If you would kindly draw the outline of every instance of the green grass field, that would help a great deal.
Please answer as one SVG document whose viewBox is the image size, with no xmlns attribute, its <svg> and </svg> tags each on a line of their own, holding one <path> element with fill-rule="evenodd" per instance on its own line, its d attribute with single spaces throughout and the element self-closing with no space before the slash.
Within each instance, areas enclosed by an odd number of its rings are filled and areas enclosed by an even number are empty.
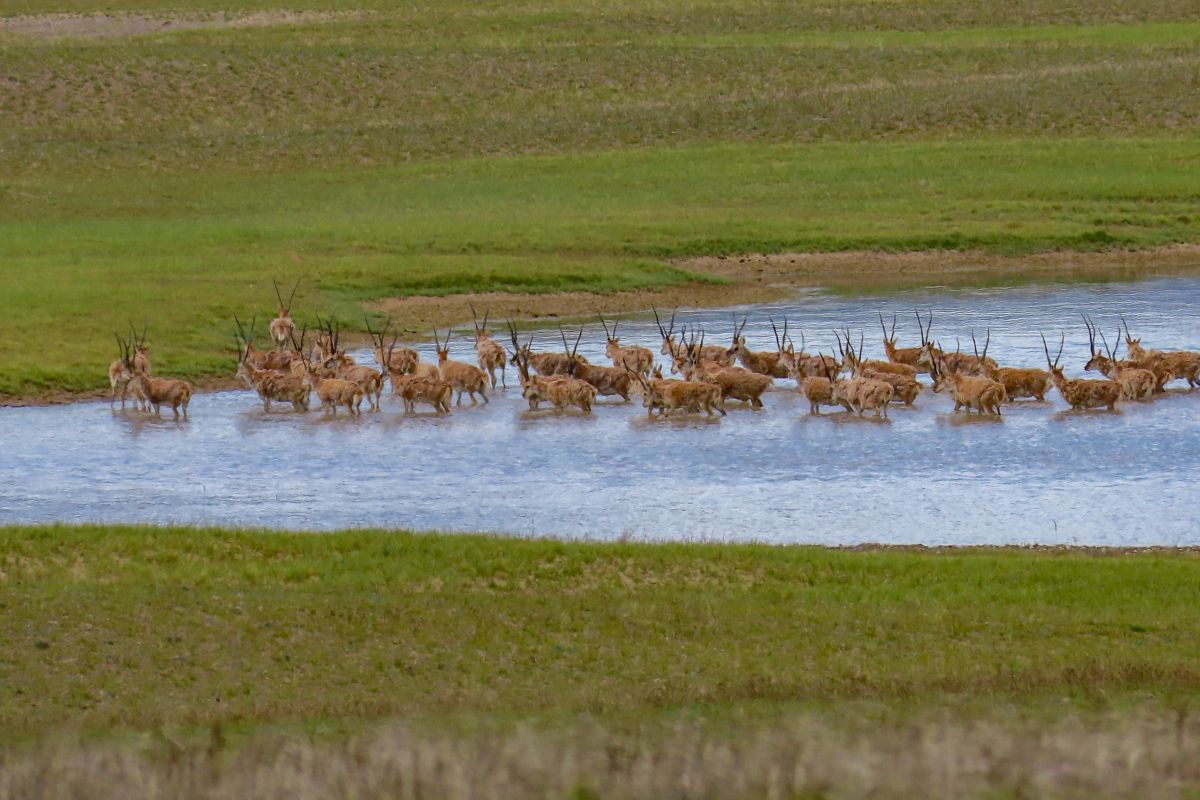
<svg viewBox="0 0 1200 800">
<path fill-rule="evenodd" d="M 1151 246 L 1197 240 L 1200 148 L 1193 133 L 1200 110 L 1200 25 L 1186 2 L 1091 3 L 1079 8 L 1035 0 L 1013 7 L 981 2 L 663 4 L 647 0 L 610 5 L 575 1 L 543 5 L 441 3 L 421 9 L 366 3 L 332 17 L 296 17 L 286 24 L 186 29 L 219 6 L 211 2 L 103 4 L 103 10 L 148 13 L 146 26 L 111 36 L 101 27 L 60 39 L 0 21 L 0 331 L 10 345 L 0 356 L 0 396 L 96 389 L 115 351 L 111 331 L 148 317 L 159 370 L 193 378 L 230 372 L 232 315 L 271 312 L 270 279 L 306 278 L 301 309 L 333 311 L 353 325 L 363 300 L 396 295 L 496 291 L 614 290 L 666 286 L 697 279 L 671 261 L 680 256 L 778 250 L 977 248 L 999 253 Z M 97 10 L 98 4 L 7 3 L 6 15 Z M 319 11 L 335 5 L 308 1 L 291 7 Z"/>
<path fill-rule="evenodd" d="M 810 757 L 860 739 L 883 760 L 862 768 L 883 783 L 898 757 L 884 742 L 896 735 L 927 750 L 930 771 L 946 747 L 999 747 L 988 759 L 1015 782 L 1025 767 L 1009 761 L 1032 730 L 1067 761 L 1097 758 L 1089 784 L 1116 773 L 1136 737 L 1164 738 L 1172 747 L 1143 762 L 1143 780 L 1164 781 L 1160 766 L 1199 752 L 1191 713 L 1200 699 L 1200 557 L 1186 551 L 1116 555 L 990 550 L 937 553 L 733 545 L 590 544 L 382 532 L 292 534 L 180 529 L 90 527 L 0 529 L 0 774 L 7 758 L 14 781 L 33 758 L 96 769 L 94 748 L 139 754 L 138 769 L 161 771 L 172 747 L 207 760 L 215 735 L 229 751 L 277 759 L 280 742 L 302 742 L 336 761 L 355 757 L 347 740 L 442 748 L 455 769 L 498 755 L 483 744 L 508 741 L 517 763 L 568 747 L 590 764 L 597 739 L 670 761 L 702 741 L 768 762 L 807 738 Z M 635 775 L 611 766 L 577 780 L 632 781 Z M 944 766 L 972 786 L 974 767 Z M 1182 773 L 1199 781 L 1194 758 Z M 1189 738 L 1175 745 L 1178 724 Z"/>
</svg>

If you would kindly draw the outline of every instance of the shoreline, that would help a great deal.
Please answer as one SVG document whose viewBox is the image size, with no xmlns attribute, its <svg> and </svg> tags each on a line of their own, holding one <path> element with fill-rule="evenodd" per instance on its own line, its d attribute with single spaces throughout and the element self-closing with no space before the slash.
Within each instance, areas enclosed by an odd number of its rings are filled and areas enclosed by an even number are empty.
<svg viewBox="0 0 1200 800">
<path fill-rule="evenodd" d="M 512 318 L 529 326 L 592 319 L 595 313 L 614 314 L 647 313 L 653 305 L 662 308 L 707 308 L 777 301 L 801 289 L 822 288 L 836 292 L 884 292 L 923 286 L 964 287 L 1004 284 L 1139 280 L 1200 274 L 1200 244 L 1185 244 L 1137 250 L 1047 252 L 1024 256 L 999 256 L 976 251 L 789 253 L 705 256 L 673 260 L 672 265 L 708 279 L 668 287 L 601 294 L 580 291 L 531 294 L 489 292 L 430 297 L 381 298 L 363 305 L 367 310 L 392 314 L 403 344 L 428 341 L 430 329 L 461 326 L 471 319 L 471 306 L 491 312 L 493 319 Z M 24 395 L 0 395 L 0 408 L 39 407 L 107 399 L 110 390 L 106 387 L 85 391 L 54 390 Z M 233 375 L 210 375 L 190 381 L 198 394 L 240 387 Z M 347 331 L 344 337 L 355 345 L 370 345 L 366 335 Z"/>
</svg>

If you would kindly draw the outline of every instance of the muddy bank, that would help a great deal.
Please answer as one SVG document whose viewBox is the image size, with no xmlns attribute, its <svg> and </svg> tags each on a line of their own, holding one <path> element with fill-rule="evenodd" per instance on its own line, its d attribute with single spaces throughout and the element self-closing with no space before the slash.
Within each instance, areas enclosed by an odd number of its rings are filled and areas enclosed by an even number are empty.
<svg viewBox="0 0 1200 800">
<path fill-rule="evenodd" d="M 547 322 L 594 318 L 594 314 L 646 311 L 650 306 L 700 308 L 770 302 L 787 296 L 799 288 L 826 287 L 841 291 L 886 291 L 929 285 L 965 286 L 1044 281 L 1121 280 L 1200 273 L 1200 245 L 1183 245 L 1137 251 L 1059 252 L 1017 257 L 994 256 L 980 252 L 939 251 L 910 253 L 860 252 L 755 254 L 701 257 L 674 262 L 681 268 L 719 279 L 720 283 L 694 283 L 660 289 L 598 294 L 578 292 L 539 294 L 478 293 L 438 297 L 387 298 L 368 305 L 373 310 L 389 313 L 405 337 L 426 338 L 432 328 L 463 324 L 471 319 L 470 307 L 489 310 L 493 319 L 512 318 Z"/>
</svg>

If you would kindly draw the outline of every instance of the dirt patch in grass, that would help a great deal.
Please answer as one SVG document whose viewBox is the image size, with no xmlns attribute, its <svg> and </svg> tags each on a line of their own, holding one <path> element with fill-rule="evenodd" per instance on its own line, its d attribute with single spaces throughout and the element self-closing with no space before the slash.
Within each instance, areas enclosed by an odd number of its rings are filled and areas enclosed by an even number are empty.
<svg viewBox="0 0 1200 800">
<path fill-rule="evenodd" d="M 280 25 L 301 25 L 364 17 L 363 12 L 349 12 L 273 10 L 239 14 L 222 12 L 214 14 L 47 14 L 18 16 L 0 19 L 0 32 L 41 39 L 79 38 L 90 39 L 112 38 L 195 29 L 264 27 Z"/>
<path fill-rule="evenodd" d="M 713 283 L 696 282 L 667 288 L 598 294 L 579 292 L 536 294 L 479 293 L 434 297 L 388 298 L 369 304 L 370 309 L 391 314 L 404 336 L 425 337 L 432 328 L 469 323 L 472 305 L 482 314 L 486 308 L 494 320 L 512 317 L 536 322 L 590 318 L 599 313 L 643 312 L 655 305 L 668 308 L 729 306 L 774 301 L 788 296 L 800 288 L 825 287 L 848 291 L 886 291 L 924 285 L 971 285 L 1029 281 L 1116 280 L 1200 273 L 1200 245 L 1190 244 L 1134 251 L 1056 252 L 1016 257 L 998 256 L 977 251 L 873 252 L 752 254 L 693 258 L 678 261 L 675 266 L 719 280 Z"/>
</svg>

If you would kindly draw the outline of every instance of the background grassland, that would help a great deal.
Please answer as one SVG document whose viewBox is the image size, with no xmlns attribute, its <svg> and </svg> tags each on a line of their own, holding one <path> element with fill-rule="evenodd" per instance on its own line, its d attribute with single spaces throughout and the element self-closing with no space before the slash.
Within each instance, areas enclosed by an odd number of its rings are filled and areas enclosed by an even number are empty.
<svg viewBox="0 0 1200 800">
<path fill-rule="evenodd" d="M 11 787 L 84 785 L 91 796 L 133 790 L 127 773 L 145 769 L 198 795 L 232 779 L 235 787 L 211 796 L 238 796 L 239 780 L 287 792 L 294 773 L 336 788 L 305 796 L 344 796 L 353 784 L 359 797 L 411 795 L 411 782 L 422 773 L 436 796 L 466 796 L 464 786 L 509 785 L 507 796 L 566 796 L 571 781 L 625 781 L 615 796 L 662 796 L 682 787 L 711 787 L 699 796 L 763 796 L 762 780 L 783 768 L 790 785 L 877 785 L 881 796 L 902 796 L 905 790 L 956 796 L 948 776 L 994 788 L 1036 773 L 1060 782 L 1077 771 L 1095 793 L 1174 791 L 1198 779 L 1193 709 L 1200 696 L 1200 562 L 1192 552 L 1105 555 L 990 550 L 947 552 L 860 552 L 801 547 L 555 543 L 476 536 L 349 532 L 334 535 L 108 527 L 0 529 L 0 796 Z M 225 743 L 250 749 L 235 769 L 216 768 Z M 300 752 L 279 745 L 296 735 L 308 742 Z M 404 719 L 400 730 L 378 727 L 381 719 Z M 59 746 L 64 731 L 77 731 L 76 744 Z M 409 795 L 387 782 L 410 780 Z M 636 783 L 659 775 L 658 789 Z"/>
<path fill-rule="evenodd" d="M 154 2 L 66 3 L 14 0 L 3 13 L 137 12 L 145 26 L 111 36 L 101 21 L 68 37 L 23 33 L 18 17 L 0 20 L 0 331 L 10 345 L 0 356 L 0 395 L 97 388 L 115 351 L 110 331 L 148 316 L 160 370 L 191 377 L 229 372 L 230 315 L 269 310 L 271 277 L 307 279 L 301 308 L 335 310 L 352 324 L 363 300 L 398 294 L 485 291 L 619 290 L 703 279 L 672 265 L 672 257 L 760 250 L 979 248 L 998 252 L 1150 246 L 1198 239 L 1196 122 L 1200 119 L 1200 32 L 1191 2 L 1154 0 L 1067 5 L 1049 2 L 659 3 L 447 3 L 399 9 L 385 3 L 300 2 L 288 7 L 338 14 L 272 21 L 272 3 Z M 255 27 L 229 27 L 240 11 L 261 13 Z"/>
</svg>

